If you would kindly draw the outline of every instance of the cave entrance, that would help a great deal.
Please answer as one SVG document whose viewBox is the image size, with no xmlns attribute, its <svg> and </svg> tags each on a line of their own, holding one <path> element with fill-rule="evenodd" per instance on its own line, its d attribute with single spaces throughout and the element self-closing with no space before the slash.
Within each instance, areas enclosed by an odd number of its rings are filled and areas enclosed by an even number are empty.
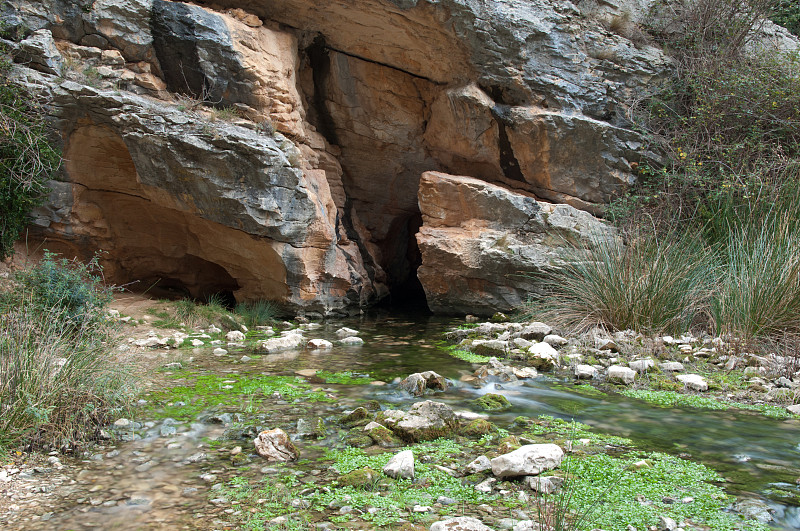
<svg viewBox="0 0 800 531">
<path fill-rule="evenodd" d="M 424 289 L 417 275 L 417 271 L 422 263 L 422 257 L 417 243 L 416 236 L 422 224 L 422 215 L 420 213 L 399 217 L 395 219 L 389 232 L 389 238 L 384 248 L 384 255 L 388 260 L 386 271 L 389 281 L 390 296 L 382 301 L 381 306 L 417 312 L 430 313 Z"/>
</svg>

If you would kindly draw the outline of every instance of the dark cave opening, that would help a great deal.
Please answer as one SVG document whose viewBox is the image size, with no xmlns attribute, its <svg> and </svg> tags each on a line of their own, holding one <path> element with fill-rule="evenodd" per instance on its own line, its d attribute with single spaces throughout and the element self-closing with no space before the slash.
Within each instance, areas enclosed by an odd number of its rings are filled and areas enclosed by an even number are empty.
<svg viewBox="0 0 800 531">
<path fill-rule="evenodd" d="M 389 284 L 390 295 L 380 302 L 380 306 L 412 311 L 430 313 L 424 289 L 417 275 L 417 271 L 422 263 L 422 256 L 416 238 L 422 224 L 422 217 L 419 212 L 408 216 L 396 218 L 390 233 L 392 237 L 390 243 L 383 248 L 393 251 L 391 260 L 386 268 Z"/>
</svg>

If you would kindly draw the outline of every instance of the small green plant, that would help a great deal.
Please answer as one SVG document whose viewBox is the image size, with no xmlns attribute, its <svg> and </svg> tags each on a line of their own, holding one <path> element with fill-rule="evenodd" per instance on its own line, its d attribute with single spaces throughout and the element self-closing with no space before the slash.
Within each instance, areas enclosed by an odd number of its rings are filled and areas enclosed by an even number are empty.
<svg viewBox="0 0 800 531">
<path fill-rule="evenodd" d="M 260 300 L 243 302 L 236 305 L 235 312 L 244 319 L 244 324 L 250 328 L 262 325 L 267 325 L 275 321 L 278 315 L 278 309 L 275 304 L 269 301 L 260 298 Z"/>
</svg>

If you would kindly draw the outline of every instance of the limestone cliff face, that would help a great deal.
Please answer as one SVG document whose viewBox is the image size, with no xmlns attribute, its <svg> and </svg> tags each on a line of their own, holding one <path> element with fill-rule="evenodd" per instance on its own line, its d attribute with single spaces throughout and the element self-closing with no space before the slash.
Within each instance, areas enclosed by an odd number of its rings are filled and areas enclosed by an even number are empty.
<svg viewBox="0 0 800 531">
<path fill-rule="evenodd" d="M 354 310 L 388 295 L 413 292 L 421 283 L 430 304 L 437 311 L 469 311 L 466 295 L 443 296 L 435 273 L 445 267 L 455 277 L 465 272 L 463 261 L 440 262 L 431 233 L 444 228 L 425 212 L 459 194 L 460 181 L 447 180 L 451 193 L 427 194 L 419 179 L 428 170 L 468 176 L 545 206 L 545 200 L 582 217 L 573 207 L 594 213 L 636 179 L 634 168 L 644 158 L 655 158 L 623 119 L 625 103 L 634 93 L 665 74 L 670 64 L 659 50 L 607 31 L 600 21 L 632 7 L 603 4 L 582 12 L 570 2 L 551 0 L 372 0 L 313 2 L 306 0 L 228 0 L 188 3 L 159 0 L 5 0 L 3 18 L 31 32 L 15 46 L 20 82 L 53 99 L 52 114 L 63 141 L 67 161 L 62 181 L 54 184 L 50 205 L 36 214 L 37 234 L 55 248 L 84 256 L 103 248 L 107 273 L 116 282 L 138 281 L 185 289 L 197 296 L 224 290 L 239 299 L 269 298 L 299 309 L 329 312 Z M 521 285 L 508 300 L 483 306 L 505 307 L 525 294 Z M 447 228 L 463 230 L 463 219 Z M 506 290 L 502 278 L 490 282 Z"/>
</svg>

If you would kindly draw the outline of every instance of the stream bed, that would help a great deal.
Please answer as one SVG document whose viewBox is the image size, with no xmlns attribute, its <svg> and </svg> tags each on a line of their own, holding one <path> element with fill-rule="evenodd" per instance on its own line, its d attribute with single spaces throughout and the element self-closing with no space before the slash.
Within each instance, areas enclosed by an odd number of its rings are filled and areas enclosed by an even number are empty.
<svg viewBox="0 0 800 531">
<path fill-rule="evenodd" d="M 194 419 L 171 422 L 168 411 L 159 411 L 145 405 L 137 409 L 139 417 L 130 419 L 130 437 L 124 421 L 116 428 L 123 440 L 101 442 L 80 459 L 63 459 L 63 478 L 49 504 L 34 517 L 14 522 L 14 529 L 231 529 L 237 506 L 215 502 L 213 488 L 225 478 L 225 466 L 215 467 L 215 460 L 231 460 L 230 449 L 218 449 L 213 441 L 225 436 L 227 427 L 248 404 L 236 395 L 235 377 L 239 375 L 293 375 L 305 369 L 368 374 L 373 383 L 359 385 L 321 384 L 318 391 L 336 399 L 308 404 L 278 399 L 263 413 L 264 423 L 289 430 L 300 417 L 328 417 L 369 400 L 377 400 L 385 406 L 406 410 L 416 399 L 397 389 L 396 380 L 418 371 L 435 370 L 456 384 L 449 391 L 430 397 L 461 410 L 475 408 L 469 403 L 484 392 L 506 395 L 513 407 L 489 418 L 503 428 L 516 417 L 546 415 L 587 424 L 602 433 L 629 438 L 642 448 L 678 455 L 708 465 L 727 479 L 726 491 L 737 496 L 765 501 L 774 509 L 774 528 L 780 530 L 800 529 L 800 487 L 800 420 L 771 420 L 750 412 L 660 408 L 616 394 L 590 396 L 572 389 L 572 383 L 543 375 L 511 387 L 489 384 L 479 389 L 459 381 L 477 367 L 449 356 L 441 343 L 444 331 L 463 322 L 441 318 L 410 318 L 389 314 L 372 314 L 357 320 L 330 321 L 306 333 L 307 338 L 335 339 L 333 332 L 344 325 L 358 330 L 365 343 L 361 346 L 336 346 L 330 351 L 295 350 L 265 356 L 246 349 L 232 349 L 227 355 L 214 355 L 210 348 L 153 352 L 166 362 L 181 363 L 182 370 L 195 371 L 218 378 L 233 378 L 218 391 L 231 394 L 209 412 L 199 408 Z M 257 473 L 272 473 L 267 463 Z M 309 468 L 307 475 L 311 477 L 320 472 Z M 309 453 L 321 451 L 311 445 Z"/>
</svg>

